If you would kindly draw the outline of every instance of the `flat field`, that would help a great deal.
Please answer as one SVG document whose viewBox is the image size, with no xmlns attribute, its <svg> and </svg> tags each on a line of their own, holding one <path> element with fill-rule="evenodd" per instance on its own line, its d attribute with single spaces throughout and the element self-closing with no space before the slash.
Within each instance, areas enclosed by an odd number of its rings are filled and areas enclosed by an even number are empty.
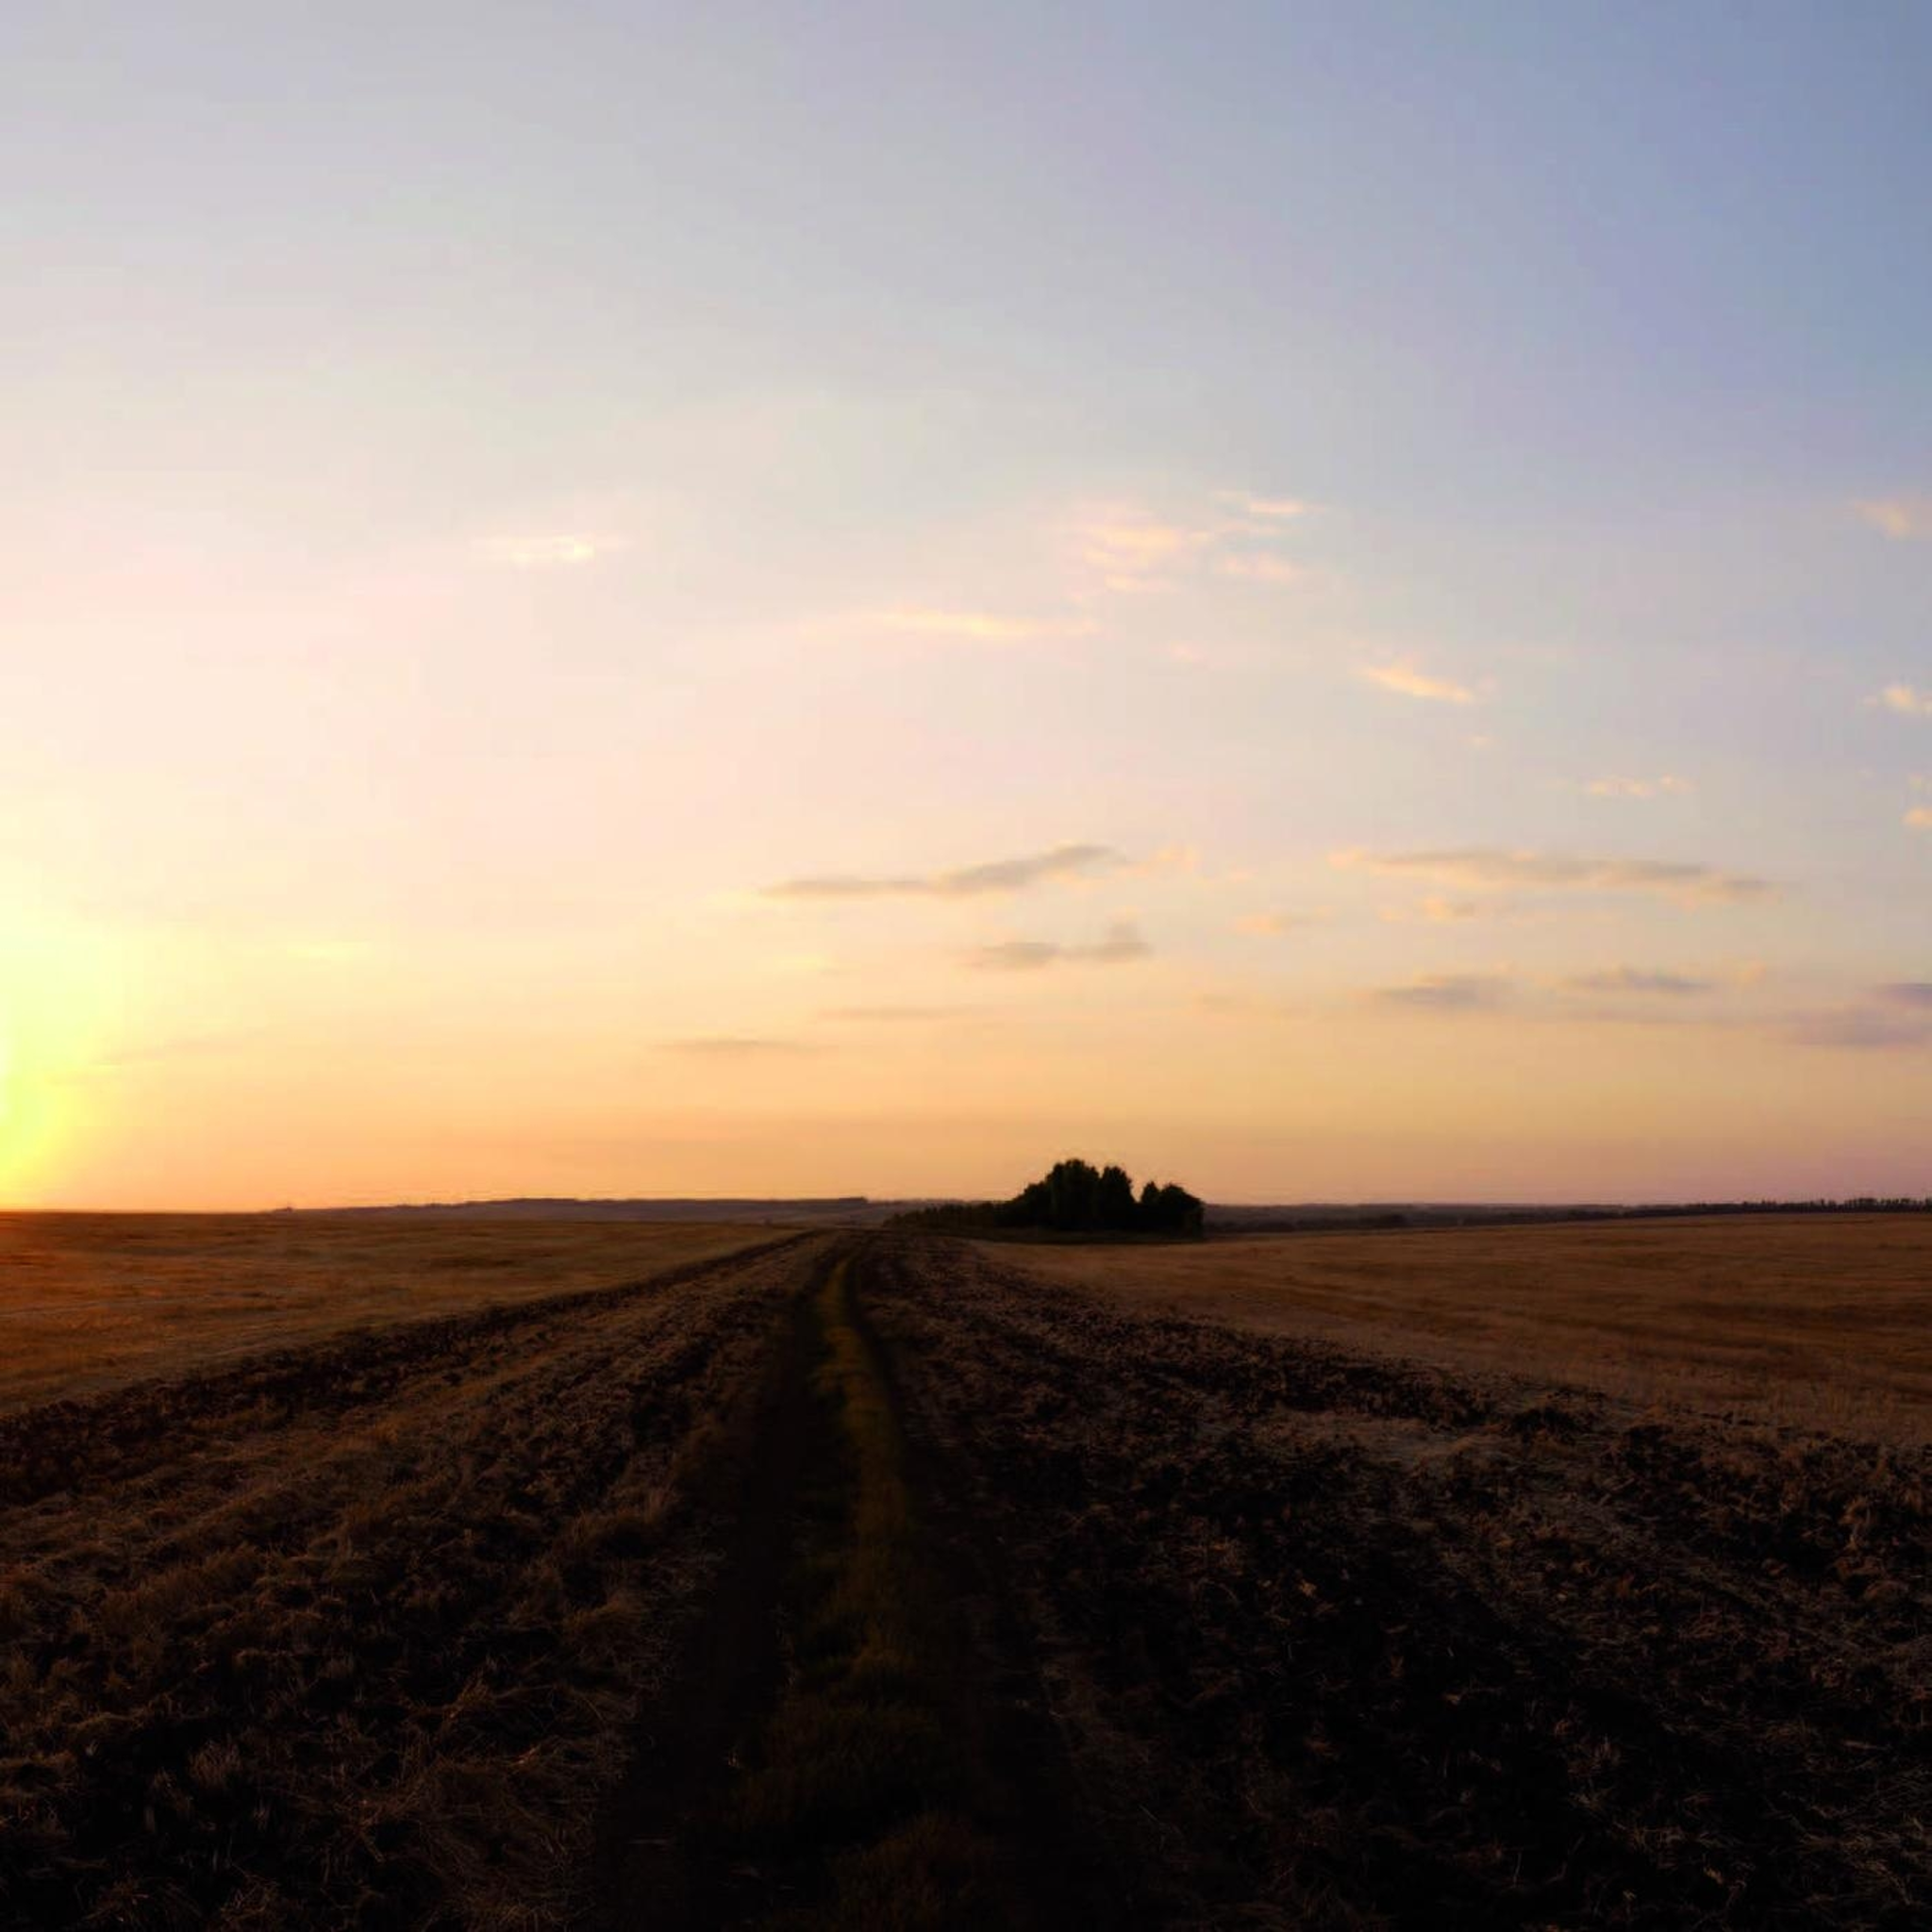
<svg viewBox="0 0 1932 1932">
<path fill-rule="evenodd" d="M 770 1229 L 680 1224 L 425 1220 L 389 1221 L 355 1216 L 37 1214 L 0 1214 L 0 1410 L 95 1391 L 139 1376 L 179 1373 L 271 1348 L 302 1345 L 348 1329 L 627 1280 L 769 1239 Z"/>
<path fill-rule="evenodd" d="M 212 1222 L 96 1227 L 91 1252 L 119 1257 L 104 1368 L 70 1328 L 60 1397 L 0 1414 L 0 1924 L 22 1926 L 478 1932 L 770 1925 L 793 1932 L 1046 1926 L 1918 1928 L 1932 1887 L 1932 1449 L 1833 1420 L 1867 1415 L 1859 1346 L 1908 1354 L 1919 1224 L 1869 1221 L 1310 1237 L 1183 1247 L 1030 1248 L 874 1232 L 356 1223 L 278 1228 L 292 1319 L 248 1353 L 219 1306 L 140 1348 L 143 1250 L 161 1278 L 275 1288 L 274 1254 Z M 1751 1369 L 1728 1412 L 1710 1406 L 1740 1364 L 1723 1346 L 1734 1306 Z M 1327 1302 L 1285 1284 L 1288 1258 L 1314 1251 Z M 1919 1398 L 1895 1362 L 1875 1384 L 1902 1416 Z M 1814 1301 L 1844 1312 L 1807 1330 L 1790 1317 Z"/>
<path fill-rule="evenodd" d="M 1434 1230 L 1238 1237 L 1168 1247 L 1044 1246 L 1024 1251 L 1029 1273 L 1106 1296 L 1115 1307 L 1203 1318 L 1266 1334 L 1310 1338 L 1471 1371 L 1500 1368 L 1632 1397 L 1925 1441 L 1932 1437 L 1932 1214 L 1752 1216 Z"/>
</svg>

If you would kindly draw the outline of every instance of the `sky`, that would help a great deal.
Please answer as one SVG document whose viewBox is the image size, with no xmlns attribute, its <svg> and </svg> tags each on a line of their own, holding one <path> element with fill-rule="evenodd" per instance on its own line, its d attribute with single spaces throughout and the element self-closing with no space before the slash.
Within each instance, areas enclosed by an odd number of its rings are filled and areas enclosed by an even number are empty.
<svg viewBox="0 0 1932 1932">
<path fill-rule="evenodd" d="M 1004 1194 L 1067 1152 L 1180 1179 L 1213 1199 L 1647 1199 L 1932 1191 L 1932 9 L 1896 4 L 1024 5 L 295 4 L 18 0 L 0 25 L 0 1206 L 211 1208 L 539 1194 Z"/>
</svg>

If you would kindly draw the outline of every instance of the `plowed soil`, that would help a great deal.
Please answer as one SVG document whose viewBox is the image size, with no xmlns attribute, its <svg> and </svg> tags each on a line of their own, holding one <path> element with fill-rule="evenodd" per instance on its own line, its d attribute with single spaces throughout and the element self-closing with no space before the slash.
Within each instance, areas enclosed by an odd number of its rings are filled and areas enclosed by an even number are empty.
<svg viewBox="0 0 1932 1932">
<path fill-rule="evenodd" d="M 1899 1926 L 1924 1924 L 1932 1898 L 1932 1466 L 1924 1453 L 1642 1415 L 1607 1398 L 1441 1371 L 1197 1323 L 1117 1313 L 965 1243 L 905 1242 L 876 1250 L 868 1303 L 963 1520 L 994 1549 L 1041 1650 L 1042 1693 L 1148 1924 Z"/>
<path fill-rule="evenodd" d="M 636 1710 L 660 1689 L 714 1577 L 718 1551 L 697 1484 L 755 1424 L 763 1378 L 814 1244 L 786 1241 L 756 1256 L 693 1264 L 641 1284 L 391 1328 L 0 1421 L 0 1924 L 32 1926 L 532 1925 L 557 1922 L 577 1890 L 600 1796 L 625 1769 Z"/>
<path fill-rule="evenodd" d="M 650 1279 L 412 1321 L 0 1417 L 0 1923 L 34 1926 L 458 1927 L 1492 1926 L 1917 1927 L 1932 1904 L 1932 1462 L 1911 1444 L 1674 1408 L 1478 1362 L 1428 1364 L 1403 1352 L 1176 1319 L 1105 1291 L 1150 1250 L 1084 1250 L 1081 1288 L 1043 1280 L 1026 1249 L 864 1233 L 798 1237 L 661 1270 Z"/>
</svg>

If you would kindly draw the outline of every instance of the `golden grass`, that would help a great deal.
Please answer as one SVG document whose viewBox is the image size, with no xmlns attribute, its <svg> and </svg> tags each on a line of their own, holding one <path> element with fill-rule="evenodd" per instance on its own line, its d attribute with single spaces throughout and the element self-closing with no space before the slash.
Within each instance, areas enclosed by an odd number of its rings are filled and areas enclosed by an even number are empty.
<svg viewBox="0 0 1932 1932">
<path fill-rule="evenodd" d="M 1733 1217 L 1419 1231 L 1242 1237 L 1188 1246 L 1000 1248 L 1000 1261 L 1129 1306 L 1465 1369 L 1496 1370 L 1593 1388 L 1643 1402 L 1740 1410 L 1755 1419 L 1918 1442 L 1932 1437 L 1932 1215 Z"/>
<path fill-rule="evenodd" d="M 772 1228 L 698 1224 L 573 1221 L 379 1220 L 358 1217 L 0 1213 L 0 1411 L 98 1391 L 147 1375 L 175 1374 L 263 1350 L 306 1344 L 349 1329 L 635 1280 L 674 1266 L 732 1253 L 771 1238 Z"/>
</svg>

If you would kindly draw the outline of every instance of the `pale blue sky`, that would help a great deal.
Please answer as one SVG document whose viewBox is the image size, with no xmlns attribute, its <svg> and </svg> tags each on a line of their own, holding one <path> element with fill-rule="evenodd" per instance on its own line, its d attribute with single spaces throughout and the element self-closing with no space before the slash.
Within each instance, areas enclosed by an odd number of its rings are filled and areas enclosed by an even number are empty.
<svg viewBox="0 0 1932 1932">
<path fill-rule="evenodd" d="M 274 1138 L 329 1066 L 342 1127 L 313 1158 L 323 1197 L 441 1190 L 991 1186 L 1064 1127 L 1180 1164 L 1222 1194 L 1763 1191 L 1912 1184 L 1932 1163 L 1932 1006 L 1889 990 L 1932 981 L 1932 12 L 1923 6 L 1357 5 L 1260 7 L 13 6 L 0 19 L 0 742 L 15 800 L 0 858 L 13 936 L 4 979 L 21 1191 L 37 1198 L 300 1196 Z M 762 887 L 821 874 L 907 879 L 1088 841 L 1130 861 L 1002 895 L 772 902 Z M 1578 1123 L 1563 1149 L 1524 1094 L 1473 1090 L 1468 1069 L 1515 1056 Z M 1765 886 L 1672 894 L 1589 866 L 1654 863 Z M 1329 1130 L 1350 1058 L 1383 1055 L 1347 1153 Z M 1069 950 L 991 989 L 975 950 L 1019 939 Z M 156 1165 L 142 1124 L 173 1108 L 206 1122 L 205 1144 Z M 1692 1032 L 1744 1123 L 1673 1084 Z M 1123 1037 L 1156 1062 L 1144 1106 L 1108 1085 Z M 347 1127 L 405 1095 L 424 1115 L 374 1146 Z M 1470 852 L 1582 863 L 1508 876 Z M 914 1008 L 883 1034 L 825 1014 Z M 500 1062 L 516 1104 L 463 1083 Z"/>
</svg>

